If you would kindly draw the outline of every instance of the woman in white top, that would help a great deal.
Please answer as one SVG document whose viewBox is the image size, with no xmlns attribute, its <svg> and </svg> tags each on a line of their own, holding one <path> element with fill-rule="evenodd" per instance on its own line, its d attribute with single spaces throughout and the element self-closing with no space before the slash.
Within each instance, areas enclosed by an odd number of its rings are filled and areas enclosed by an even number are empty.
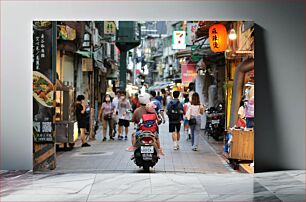
<svg viewBox="0 0 306 202">
<path fill-rule="evenodd" d="M 189 121 L 189 123 L 191 130 L 191 139 L 192 149 L 193 151 L 197 151 L 198 147 L 200 133 L 201 125 L 201 114 L 202 116 L 204 112 L 204 108 L 203 106 L 200 102 L 200 98 L 198 93 L 194 92 L 192 96 L 191 106 L 188 109 L 186 116 Z"/>
</svg>

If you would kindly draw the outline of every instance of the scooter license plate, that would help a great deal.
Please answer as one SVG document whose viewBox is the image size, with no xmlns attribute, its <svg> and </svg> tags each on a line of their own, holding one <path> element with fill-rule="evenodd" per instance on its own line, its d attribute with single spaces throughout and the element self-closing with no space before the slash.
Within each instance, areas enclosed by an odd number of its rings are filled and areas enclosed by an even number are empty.
<svg viewBox="0 0 306 202">
<path fill-rule="evenodd" d="M 141 153 L 154 153 L 154 147 L 152 146 L 141 146 Z"/>
<path fill-rule="evenodd" d="M 220 122 L 220 120 L 212 120 L 212 124 L 219 124 Z"/>
</svg>

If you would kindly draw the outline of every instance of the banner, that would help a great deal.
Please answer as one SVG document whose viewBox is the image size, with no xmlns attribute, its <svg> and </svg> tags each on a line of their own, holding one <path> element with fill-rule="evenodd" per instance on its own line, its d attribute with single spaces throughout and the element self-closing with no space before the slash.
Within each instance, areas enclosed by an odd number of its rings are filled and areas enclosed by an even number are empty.
<svg viewBox="0 0 306 202">
<path fill-rule="evenodd" d="M 182 71 L 182 81 L 183 85 L 188 86 L 190 82 L 194 82 L 193 81 L 197 75 L 196 68 L 196 64 L 183 64 L 181 65 Z"/>
<path fill-rule="evenodd" d="M 33 24 L 33 81 L 32 85 L 33 95 L 33 139 L 34 143 L 54 143 L 54 126 L 53 122 L 54 108 L 54 85 L 52 81 L 54 80 L 54 73 L 52 69 L 52 22 L 48 21 L 34 21 Z"/>
</svg>

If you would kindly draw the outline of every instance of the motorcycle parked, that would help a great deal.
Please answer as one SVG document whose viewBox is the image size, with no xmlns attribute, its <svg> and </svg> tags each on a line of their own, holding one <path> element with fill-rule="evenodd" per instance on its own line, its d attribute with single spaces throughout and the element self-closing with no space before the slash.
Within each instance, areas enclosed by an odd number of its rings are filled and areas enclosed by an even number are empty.
<svg viewBox="0 0 306 202">
<path fill-rule="evenodd" d="M 220 104 L 216 107 L 212 107 L 206 110 L 207 117 L 206 130 L 208 137 L 211 136 L 217 141 L 220 140 L 220 137 L 224 137 L 225 129 L 225 115 L 223 110 L 223 106 L 224 105 Z"/>
</svg>

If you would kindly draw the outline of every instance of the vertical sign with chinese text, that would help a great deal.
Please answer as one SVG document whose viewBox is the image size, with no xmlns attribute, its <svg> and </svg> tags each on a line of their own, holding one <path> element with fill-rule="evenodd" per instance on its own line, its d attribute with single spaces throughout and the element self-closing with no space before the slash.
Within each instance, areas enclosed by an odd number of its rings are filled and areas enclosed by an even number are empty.
<svg viewBox="0 0 306 202">
<path fill-rule="evenodd" d="M 54 101 L 55 97 L 54 94 L 55 72 L 54 61 L 56 57 L 56 22 L 46 21 L 33 21 L 33 81 L 32 85 L 33 95 L 33 162 L 33 171 L 55 169 L 55 152 L 54 145 L 55 141 L 54 122 Z"/>
</svg>

